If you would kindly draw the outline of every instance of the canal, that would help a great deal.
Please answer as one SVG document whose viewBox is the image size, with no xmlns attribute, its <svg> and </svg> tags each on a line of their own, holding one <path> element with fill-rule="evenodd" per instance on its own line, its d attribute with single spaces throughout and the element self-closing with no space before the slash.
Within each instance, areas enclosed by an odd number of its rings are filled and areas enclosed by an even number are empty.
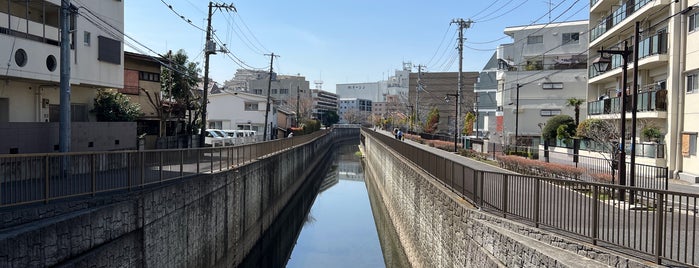
<svg viewBox="0 0 699 268">
<path fill-rule="evenodd" d="M 313 178 L 305 185 L 288 205 L 248 256 L 240 267 L 407 267 L 407 261 L 383 206 L 372 187 L 367 187 L 368 174 L 364 173 L 363 164 L 357 143 L 348 143 L 339 146 L 334 150 L 332 159 L 324 167 L 324 175 Z"/>
</svg>

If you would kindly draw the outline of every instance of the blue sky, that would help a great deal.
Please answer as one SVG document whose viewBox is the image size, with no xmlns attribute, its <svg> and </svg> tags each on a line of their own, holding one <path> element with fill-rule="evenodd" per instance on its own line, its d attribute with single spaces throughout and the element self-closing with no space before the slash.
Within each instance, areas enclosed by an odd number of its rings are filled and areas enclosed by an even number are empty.
<svg viewBox="0 0 699 268">
<path fill-rule="evenodd" d="M 274 70 L 281 74 L 301 74 L 311 81 L 324 80 L 323 89 L 334 92 L 336 83 L 375 82 L 402 68 L 402 62 L 427 65 L 427 71 L 458 71 L 458 61 L 449 60 L 456 56 L 457 26 L 449 23 L 456 18 L 471 19 L 475 22 L 463 33 L 466 40 L 464 51 L 464 71 L 480 71 L 499 44 L 512 42 L 503 33 L 504 27 L 548 23 L 549 5 L 552 9 L 551 19 L 555 21 L 583 20 L 588 18 L 589 0 L 555 0 L 550 2 L 541 0 L 444 1 L 384 0 L 304 0 L 290 1 L 242 0 L 233 2 L 218 2 L 235 5 L 237 12 L 216 11 L 211 22 L 217 35 L 233 54 L 211 54 L 210 77 L 220 83 L 233 77 L 235 70 L 242 67 L 234 61 L 236 57 L 251 67 L 268 69 L 270 57 L 263 54 L 274 52 L 281 57 L 275 59 Z M 128 45 L 136 43 L 127 38 L 124 50 L 153 55 L 148 49 L 164 54 L 168 50 L 184 49 L 193 61 L 199 62 L 203 70 L 204 63 L 203 50 L 205 33 L 181 19 L 180 14 L 201 29 L 205 29 L 208 1 L 196 0 L 156 0 L 138 1 L 125 1 L 125 33 L 146 47 L 138 45 L 134 48 Z M 171 5 L 174 12 L 166 6 Z"/>
</svg>

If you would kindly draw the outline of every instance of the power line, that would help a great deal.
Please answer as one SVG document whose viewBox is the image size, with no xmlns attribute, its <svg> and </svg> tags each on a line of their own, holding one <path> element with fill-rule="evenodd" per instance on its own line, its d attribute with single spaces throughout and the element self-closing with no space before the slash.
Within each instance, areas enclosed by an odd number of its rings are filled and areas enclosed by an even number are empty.
<svg viewBox="0 0 699 268">
<path fill-rule="evenodd" d="M 439 44 L 439 45 L 430 59 L 427 63 L 427 65 L 431 64 L 434 58 L 440 50 L 444 41 L 446 38 L 447 34 L 448 34 L 452 24 L 449 24 L 449 25 L 444 34 Z"/>
<path fill-rule="evenodd" d="M 167 3 L 163 0 L 160 1 L 169 8 L 173 13 L 179 17 L 184 21 L 193 27 L 201 31 L 205 31 L 206 30 L 192 23 L 192 21 L 186 18 L 182 15 L 177 12 L 173 7 L 173 6 Z"/>
<path fill-rule="evenodd" d="M 474 17 L 472 18 L 476 21 L 479 21 L 479 23 L 482 18 L 488 17 L 494 14 L 498 11 L 504 8 L 514 1 L 515 0 L 509 0 L 509 1 L 500 7 L 485 15 L 480 18 Z"/>
<path fill-rule="evenodd" d="M 470 18 L 474 18 L 481 14 L 482 13 L 487 10 L 491 7 L 498 2 L 500 1 L 498 0 L 493 1 L 490 5 L 489 5 L 485 8 L 475 14 L 471 16 L 470 17 Z"/>
<path fill-rule="evenodd" d="M 479 23 L 490 21 L 493 20 L 498 19 L 506 15 L 515 10 L 523 5 L 528 1 L 526 0 L 523 1 L 523 2 L 509 10 L 495 17 L 487 19 L 481 19 L 476 22 L 480 22 Z"/>
</svg>

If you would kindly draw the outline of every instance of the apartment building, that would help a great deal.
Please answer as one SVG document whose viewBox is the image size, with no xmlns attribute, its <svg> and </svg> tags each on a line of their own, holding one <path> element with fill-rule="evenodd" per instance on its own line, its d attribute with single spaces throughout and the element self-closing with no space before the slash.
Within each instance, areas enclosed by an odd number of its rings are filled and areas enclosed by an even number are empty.
<svg viewBox="0 0 699 268">
<path fill-rule="evenodd" d="M 496 92 L 497 104 L 495 134 L 490 136 L 492 142 L 530 146 L 539 146 L 542 128 L 551 117 L 562 114 L 574 116 L 574 108 L 566 105 L 568 98 L 586 99 L 587 91 L 587 79 L 586 75 L 588 39 L 585 33 L 588 28 L 588 21 L 572 21 L 556 23 L 507 27 L 503 32 L 512 38 L 512 43 L 500 45 L 497 50 L 498 68 L 497 75 L 498 87 Z M 580 107 L 581 118 L 585 118 L 585 107 Z"/>
<path fill-rule="evenodd" d="M 610 0 L 592 0 L 590 10 L 590 53 L 595 53 L 593 60 L 609 62 L 608 69 L 599 70 L 590 63 L 589 70 L 588 100 L 589 118 L 612 120 L 618 124 L 622 110 L 622 89 L 629 95 L 626 100 L 626 128 L 623 135 L 627 142 L 627 157 L 633 152 L 636 157 L 636 163 L 668 167 L 673 177 L 695 182 L 699 181 L 699 158 L 697 154 L 697 134 L 699 130 L 699 108 L 695 104 L 699 102 L 699 56 L 695 53 L 699 47 L 699 23 L 696 19 L 699 15 L 696 6 L 699 1 L 639 0 L 622 2 Z M 622 72 L 623 58 L 620 54 L 604 55 L 595 52 L 599 50 L 634 51 L 635 24 L 639 22 L 638 59 L 633 58 L 633 53 L 628 57 L 627 80 L 623 85 Z M 642 135 L 645 128 L 659 128 L 662 135 L 656 142 Z M 632 122 L 632 99 L 635 95 L 637 101 L 636 116 L 636 136 L 631 138 Z M 634 65 L 638 65 L 636 82 L 634 82 Z M 634 83 L 639 87 L 633 89 Z M 628 48 L 623 47 L 625 41 Z"/>
<path fill-rule="evenodd" d="M 321 122 L 325 113 L 332 112 L 338 113 L 338 101 L 339 97 L 337 94 L 319 89 L 312 89 L 312 107 L 311 118 L 321 120 Z"/>
<path fill-rule="evenodd" d="M 61 0 L 28 1 L 0 0 L 0 47 L 3 51 L 0 55 L 0 77 L 3 81 L 0 85 L 0 122 L 59 122 L 60 93 L 59 89 L 60 75 L 60 40 L 59 21 Z M 71 79 L 71 114 L 73 122 L 96 121 L 89 112 L 93 105 L 93 99 L 98 89 L 109 88 L 123 88 L 124 76 L 122 35 L 117 34 L 123 32 L 123 1 L 82 1 L 81 3 L 73 2 L 74 8 L 71 17 L 70 55 Z M 99 18 L 93 14 L 99 14 Z"/>
</svg>

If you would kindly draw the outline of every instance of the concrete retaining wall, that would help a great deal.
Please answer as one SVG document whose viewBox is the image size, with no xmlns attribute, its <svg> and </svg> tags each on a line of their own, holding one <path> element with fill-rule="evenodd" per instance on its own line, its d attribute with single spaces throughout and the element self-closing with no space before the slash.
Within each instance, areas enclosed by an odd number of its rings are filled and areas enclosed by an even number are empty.
<svg viewBox="0 0 699 268">
<path fill-rule="evenodd" d="M 353 139 L 358 138 L 358 129 L 353 131 L 336 131 L 309 144 L 301 146 L 264 158 L 235 170 L 203 175 L 148 189 L 112 197 L 113 202 L 96 205 L 94 200 L 76 201 L 31 207 L 1 214 L 15 217 L 23 215 L 42 218 L 41 215 L 50 215 L 50 218 L 0 230 L 0 267 L 30 267 L 45 266 L 82 267 L 206 267 L 214 265 L 225 256 L 227 263 L 236 265 L 241 262 L 304 181 L 308 172 L 325 159 L 332 143 L 347 137 L 347 133 L 354 134 Z M 65 209 L 66 203 L 81 209 Z M 65 210 L 71 212 L 60 214 L 53 210 Z M 12 222 L 23 222 L 20 218 Z"/>
<path fill-rule="evenodd" d="M 478 211 L 465 200 L 456 195 L 433 178 L 369 136 L 365 136 L 363 140 L 368 174 L 367 183 L 378 191 L 405 251 L 413 267 L 610 267 L 655 267 L 655 265 L 610 252 L 583 242 L 573 241 L 551 233 Z"/>
</svg>

